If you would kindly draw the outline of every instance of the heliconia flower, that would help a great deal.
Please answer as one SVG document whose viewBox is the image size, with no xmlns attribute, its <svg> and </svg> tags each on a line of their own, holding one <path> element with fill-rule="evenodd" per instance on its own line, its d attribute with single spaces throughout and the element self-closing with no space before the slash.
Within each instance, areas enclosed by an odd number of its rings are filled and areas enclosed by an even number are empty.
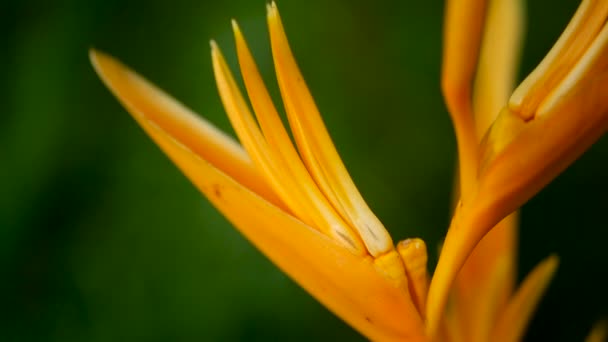
<svg viewBox="0 0 608 342">
<path fill-rule="evenodd" d="M 237 23 L 233 22 L 238 58 L 253 115 L 215 42 L 211 42 L 213 69 L 220 96 L 240 144 L 113 58 L 93 49 L 89 56 L 99 76 L 152 139 L 225 217 L 268 258 L 335 314 L 370 339 L 380 341 L 428 341 L 433 340 L 512 341 L 520 338 L 532 313 L 558 264 L 555 255 L 540 263 L 514 292 L 516 214 L 511 214 L 589 147 L 607 129 L 607 102 L 600 92 L 608 79 L 601 74 L 607 67 L 605 20 L 608 8 L 605 1 L 584 1 L 567 30 L 543 63 L 512 94 L 522 25 L 521 2 L 512 0 L 450 0 L 447 7 L 444 54 L 443 89 L 455 126 L 459 153 L 459 200 L 432 282 L 427 273 L 427 249 L 422 239 L 412 238 L 396 244 L 357 190 L 337 152 L 293 56 L 274 2 L 267 7 L 271 47 L 279 88 L 295 143 L 295 147 L 265 86 Z"/>
<path fill-rule="evenodd" d="M 485 234 L 504 218 L 528 200 L 576 159 L 608 130 L 608 72 L 608 2 L 601 0 L 584 0 L 562 35 L 543 61 L 517 88 L 512 95 L 506 97 L 489 113 L 497 116 L 485 132 L 479 146 L 468 142 L 474 140 L 473 115 L 489 115 L 483 112 L 473 112 L 468 104 L 468 95 L 472 76 L 472 68 L 457 70 L 458 64 L 444 63 L 444 90 L 448 104 L 455 122 L 459 120 L 461 131 L 456 130 L 460 149 L 474 149 L 459 154 L 461 170 L 468 167 L 468 171 L 461 173 L 461 197 L 454 214 L 430 288 L 427 306 L 427 328 L 431 333 L 437 330 L 451 285 L 465 261 Z M 456 20 L 449 27 L 449 13 L 447 30 L 453 29 L 463 35 L 478 31 L 477 25 L 471 20 L 468 25 L 457 26 Z M 449 55 L 463 55 L 457 42 L 447 49 L 444 60 L 450 59 Z M 455 0 L 450 3 L 464 11 L 466 1 Z M 500 54 L 508 51 L 494 50 L 495 63 L 501 63 Z M 501 1 L 490 1 L 490 13 L 493 6 L 500 6 Z M 501 26 L 501 34 L 508 35 L 508 26 Z M 459 56 L 463 64 L 470 63 L 470 59 Z M 493 41 L 500 45 L 501 38 L 494 36 Z M 495 64 L 489 68 L 501 69 L 501 64 Z M 476 169 L 462 163 L 476 163 Z M 475 160 L 462 160 L 472 155 Z"/>
</svg>

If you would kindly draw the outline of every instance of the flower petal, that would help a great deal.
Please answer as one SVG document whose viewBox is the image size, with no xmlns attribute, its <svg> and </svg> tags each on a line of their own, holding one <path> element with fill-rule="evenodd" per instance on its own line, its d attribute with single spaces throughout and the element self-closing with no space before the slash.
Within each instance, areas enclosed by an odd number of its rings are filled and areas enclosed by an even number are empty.
<svg viewBox="0 0 608 342">
<path fill-rule="evenodd" d="M 482 138 L 501 110 L 506 104 L 515 86 L 515 82 L 523 38 L 524 28 L 524 6 L 521 0 L 491 0 L 489 4 L 486 22 L 484 29 L 481 51 L 474 84 L 473 108 L 478 141 Z"/>
<path fill-rule="evenodd" d="M 605 22 L 608 15 L 608 2 L 604 0 L 584 0 L 566 28 L 554 46 L 533 72 L 522 82 L 514 92 L 509 101 L 510 109 L 521 116 L 523 120 L 528 120 L 535 116 L 538 107 L 548 93 L 558 85 L 577 62 L 593 41 Z"/>
<path fill-rule="evenodd" d="M 481 208 L 489 208 L 497 211 L 492 216 L 497 219 L 522 205 L 575 160 L 600 137 L 605 133 L 608 126 L 608 98 L 606 91 L 608 87 L 608 69 L 598 75 L 594 75 L 583 85 L 560 98 L 549 113 L 541 115 L 526 123 L 522 122 L 517 123 L 517 115 L 507 110 L 503 111 L 491 129 L 484 144 L 483 157 L 480 172 L 479 188 L 475 203 L 469 205 Z"/>
<path fill-rule="evenodd" d="M 163 150 L 193 183 L 239 231 L 280 268 L 328 308 L 366 336 L 374 340 L 399 341 L 424 341 L 424 330 L 420 319 L 407 293 L 389 284 L 377 270 L 370 259 L 357 256 L 323 235 L 247 189 L 193 153 L 151 122 L 143 119 L 141 125 Z"/>
<path fill-rule="evenodd" d="M 447 0 L 446 11 L 443 30 L 444 36 L 441 82 L 442 91 L 454 126 L 458 147 L 459 172 L 460 176 L 460 194 L 462 198 L 467 198 L 474 186 L 477 168 L 477 152 L 478 140 L 476 136 L 471 101 L 471 89 L 476 68 L 485 18 L 486 0 Z"/>
<path fill-rule="evenodd" d="M 90 50 L 90 56 L 91 62 L 101 79 L 137 121 L 144 120 L 149 120 L 162 127 L 172 136 L 195 153 L 245 186 L 276 205 L 281 205 L 280 201 L 255 168 L 249 157 L 238 143 L 203 118 L 197 115 L 162 91 L 112 57 L 96 50 Z"/>
<path fill-rule="evenodd" d="M 308 174 L 292 174 L 293 165 L 288 165 L 279 153 L 278 149 L 270 147 L 263 136 L 253 118 L 238 88 L 218 47 L 212 42 L 212 55 L 213 67 L 220 96 L 230 120 L 242 143 L 256 164 L 279 195 L 298 218 L 338 241 L 354 253 L 360 255 L 366 254 L 364 246 L 358 237 L 326 201 L 312 180 L 307 179 Z"/>
<path fill-rule="evenodd" d="M 376 257 L 388 252 L 394 250 L 392 239 L 382 224 L 368 207 L 351 179 L 334 146 L 322 120 L 318 110 L 293 57 L 286 38 L 276 5 L 272 3 L 268 8 L 268 24 L 270 32 L 272 50 L 278 82 L 289 121 L 298 147 L 306 166 L 325 195 L 340 214 L 358 231 L 370 254 Z"/>
<path fill-rule="evenodd" d="M 535 267 L 527 276 L 511 300 L 508 305 L 500 315 L 490 337 L 489 341 L 494 341 L 511 342 L 520 341 L 525 331 L 525 329 L 532 315 L 550 282 L 557 268 L 559 259 L 554 255 L 544 260 Z"/>
<path fill-rule="evenodd" d="M 427 305 L 427 317 L 430 329 L 436 328 L 435 324 L 446 303 L 448 290 L 467 257 L 487 232 L 502 219 L 522 205 L 565 169 L 608 130 L 608 97 L 605 92 L 608 87 L 608 70 L 599 70 L 551 106 L 551 112 L 536 117 L 526 122 L 517 114 L 505 108 L 491 127 L 482 144 L 479 177 L 479 184 L 476 191 L 467 202 L 461 202 L 458 206 L 445 240 L 444 246 L 429 291 L 429 299 Z"/>
<path fill-rule="evenodd" d="M 572 91 L 576 91 L 578 86 L 583 85 L 591 78 L 597 77 L 597 74 L 608 70 L 608 23 L 605 23 L 603 27 L 589 47 L 561 82 L 539 105 L 536 115 L 540 116 L 547 115 L 552 112 L 554 106 L 558 105 L 562 98 L 566 96 Z"/>
<path fill-rule="evenodd" d="M 458 304 L 455 309 L 469 341 L 487 341 L 497 312 L 501 310 L 511 295 L 515 283 L 516 271 L 517 230 L 518 222 L 516 212 L 503 220 L 488 233 L 475 248 L 458 275 L 453 293 Z M 521 0 L 491 0 L 489 3 L 479 63 L 476 75 L 473 101 L 477 138 L 481 139 L 501 110 L 505 106 L 514 87 L 524 28 L 524 7 Z"/>
</svg>

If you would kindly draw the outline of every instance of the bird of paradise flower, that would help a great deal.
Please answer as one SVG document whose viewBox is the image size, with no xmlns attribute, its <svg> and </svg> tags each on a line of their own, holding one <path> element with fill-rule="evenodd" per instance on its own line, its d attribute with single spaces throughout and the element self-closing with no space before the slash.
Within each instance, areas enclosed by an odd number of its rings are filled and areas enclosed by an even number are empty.
<svg viewBox="0 0 608 342">
<path fill-rule="evenodd" d="M 564 32 L 540 65 L 513 91 L 522 23 L 522 3 L 514 0 L 448 0 L 446 12 L 442 88 L 455 128 L 458 146 L 458 200 L 433 278 L 428 276 L 426 243 L 415 237 L 394 244 L 390 235 L 366 204 L 343 165 L 293 57 L 275 3 L 268 5 L 268 22 L 273 59 L 282 99 L 296 147 L 292 142 L 269 95 L 237 23 L 232 21 L 240 67 L 254 116 L 239 89 L 216 43 L 211 41 L 213 69 L 222 102 L 239 139 L 239 144 L 110 56 L 91 50 L 91 60 L 99 76 L 149 135 L 206 197 L 265 255 L 330 310 L 368 338 L 380 341 L 512 341 L 520 339 L 534 310 L 557 267 L 557 257 L 551 256 L 540 263 L 515 290 L 516 210 L 590 147 L 608 129 L 608 102 L 604 93 L 608 83 L 608 1 L 584 0 Z M 599 332 L 589 339 L 601 340 Z"/>
</svg>

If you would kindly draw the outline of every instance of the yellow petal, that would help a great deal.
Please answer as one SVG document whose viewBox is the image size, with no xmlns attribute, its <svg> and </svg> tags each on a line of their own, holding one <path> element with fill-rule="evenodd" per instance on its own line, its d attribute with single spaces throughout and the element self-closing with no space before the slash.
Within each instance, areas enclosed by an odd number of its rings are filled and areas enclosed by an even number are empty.
<svg viewBox="0 0 608 342">
<path fill-rule="evenodd" d="M 537 116 L 542 116 L 552 112 L 554 106 L 558 105 L 562 98 L 572 91 L 577 91 L 577 87 L 591 78 L 597 77 L 597 72 L 604 72 L 608 70 L 608 24 L 604 24 L 603 28 L 589 47 L 563 80 L 540 104 L 537 111 Z"/>
<path fill-rule="evenodd" d="M 524 29 L 524 7 L 521 0 L 490 0 L 483 37 L 482 46 L 475 81 L 473 104 L 476 129 L 478 141 L 482 138 L 500 111 L 506 104 L 514 88 L 516 75 L 518 67 Z"/>
<path fill-rule="evenodd" d="M 425 315 L 425 309 L 429 280 L 427 269 L 428 258 L 426 245 L 423 240 L 417 238 L 401 241 L 397 246 L 397 250 L 403 261 L 409 284 L 410 292 L 413 293 L 413 297 L 416 305 L 421 315 Z"/>
<path fill-rule="evenodd" d="M 91 62 L 101 79 L 133 116 L 136 120 L 145 119 L 153 122 L 160 126 L 195 153 L 245 186 L 276 205 L 283 205 L 255 168 L 249 157 L 238 143 L 204 119 L 200 117 L 112 57 L 91 49 L 90 54 Z"/>
<path fill-rule="evenodd" d="M 604 73 L 590 79 L 574 91 L 561 98 L 550 114 L 539 116 L 527 122 L 507 109 L 503 110 L 491 128 L 483 144 L 481 168 L 479 172 L 479 184 L 475 193 L 466 203 L 459 203 L 447 234 L 439 261 L 429 289 L 427 308 L 428 330 L 432 333 L 436 331 L 441 313 L 446 303 L 448 291 L 467 257 L 488 231 L 502 219 L 518 208 L 559 174 L 605 133 L 608 128 L 608 97 L 605 92 L 608 87 L 608 72 Z"/>
<path fill-rule="evenodd" d="M 233 27 L 241 70 L 250 99 L 267 143 L 265 146 L 274 157 L 276 163 L 272 167 L 275 172 L 280 172 L 293 181 L 284 188 L 288 195 L 307 202 L 306 205 L 317 214 L 315 224 L 321 226 L 325 225 L 327 231 L 335 230 L 342 240 L 346 236 L 356 248 L 356 253 L 365 254 L 366 250 L 358 236 L 342 219 L 324 196 L 308 172 L 293 145 L 286 131 L 264 84 L 243 36 L 234 20 Z"/>
<path fill-rule="evenodd" d="M 516 214 L 512 214 L 503 220 L 482 239 L 468 258 L 457 278 L 454 292 L 455 300 L 458 304 L 455 309 L 463 325 L 469 341 L 487 341 L 495 317 L 495 313 L 502 309 L 512 292 L 516 274 L 515 265 L 517 222 Z M 489 4 L 479 63 L 476 76 L 473 101 L 477 138 L 481 139 L 506 103 L 513 90 L 524 29 L 524 6 L 521 0 L 492 0 Z"/>
<path fill-rule="evenodd" d="M 221 53 L 216 44 L 212 42 L 212 55 L 213 67 L 219 92 L 226 111 L 235 130 L 249 154 L 270 183 L 294 214 L 306 223 L 318 229 L 342 244 L 356 254 L 365 254 L 365 250 L 359 238 L 333 210 L 330 205 L 325 203 L 325 198 L 319 193 L 315 192 L 316 188 L 312 181 L 307 183 L 305 179 L 297 179 L 289 172 L 290 168 L 281 157 L 276 150 L 269 147 L 253 118 L 236 84 Z M 307 175 L 297 175 L 303 177 Z"/>
<path fill-rule="evenodd" d="M 477 140 L 471 102 L 471 90 L 479 53 L 480 45 L 485 17 L 486 0 L 447 0 L 444 28 L 444 40 L 442 66 L 441 84 L 444 97 L 453 122 L 458 146 L 460 185 L 461 198 L 466 199 L 474 187 L 477 168 Z"/>
<path fill-rule="evenodd" d="M 584 0 L 566 28 L 554 46 L 533 72 L 523 81 L 510 98 L 509 106 L 512 111 L 518 114 L 525 120 L 529 120 L 534 116 L 539 105 L 544 99 L 546 95 L 558 85 L 577 62 L 593 41 L 605 22 L 608 12 L 608 2 L 604 0 Z"/>
<path fill-rule="evenodd" d="M 365 244 L 369 253 L 375 257 L 393 250 L 392 239 L 382 224 L 371 211 L 361 196 L 349 175 L 338 154 L 325 127 L 315 103 L 296 64 L 286 38 L 276 5 L 272 3 L 268 8 L 268 22 L 277 78 L 290 125 L 300 152 L 307 168 L 327 198 L 341 215 L 357 230 Z"/>
<path fill-rule="evenodd" d="M 494 341 L 511 342 L 520 341 L 525 331 L 525 329 L 532 315 L 550 282 L 558 266 L 558 258 L 553 255 L 544 260 L 535 267 L 533 271 L 529 273 L 505 309 L 500 315 L 490 337 L 489 341 Z"/>
<path fill-rule="evenodd" d="M 389 284 L 374 267 L 370 259 L 357 256 L 318 232 L 253 193 L 181 145 L 159 128 L 147 121 L 141 120 L 141 125 L 163 150 L 193 183 L 240 232 L 281 269 L 329 309 L 370 339 L 388 341 L 424 341 L 422 323 L 407 293 Z"/>
<path fill-rule="evenodd" d="M 595 75 L 577 89 L 565 95 L 552 107 L 551 112 L 537 117 L 527 123 L 509 124 L 509 120 L 514 120 L 515 114 L 505 111 L 499 114 L 512 119 L 496 120 L 484 144 L 483 161 L 481 167 L 477 203 L 470 205 L 480 207 L 497 209 L 495 216 L 505 215 L 520 206 L 549 182 L 581 155 L 585 150 L 604 134 L 608 126 L 608 98 L 605 93 L 608 86 L 608 71 L 601 74 Z M 510 134 L 502 135 L 497 132 L 515 129 Z M 502 122 L 511 127 L 501 127 Z M 504 137 L 509 140 L 501 141 Z"/>
</svg>

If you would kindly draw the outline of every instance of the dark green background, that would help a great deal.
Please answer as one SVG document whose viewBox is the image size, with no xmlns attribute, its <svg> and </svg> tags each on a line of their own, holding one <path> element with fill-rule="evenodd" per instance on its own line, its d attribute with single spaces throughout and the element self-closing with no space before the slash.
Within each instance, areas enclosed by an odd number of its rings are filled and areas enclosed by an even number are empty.
<svg viewBox="0 0 608 342">
<path fill-rule="evenodd" d="M 4 0 L 0 5 L 0 104 L 0 341 L 140 341 L 361 340 L 356 333 L 321 306 L 253 249 L 208 203 L 158 150 L 98 80 L 88 62 L 87 51 L 92 45 L 118 57 L 220 127 L 230 130 L 216 91 L 210 65 L 208 39 L 216 38 L 232 66 L 236 66 L 229 19 L 237 17 L 273 94 L 277 95 L 266 29 L 264 1 L 28 1 Z M 448 212 L 455 152 L 452 128 L 438 89 L 443 1 L 282 1 L 278 3 L 291 44 L 335 141 L 357 185 L 396 240 L 420 235 L 434 251 L 449 222 Z M 593 322 L 608 314 L 608 247 L 608 140 L 604 137 L 567 171 L 523 208 L 521 234 L 521 274 L 553 251 L 562 257 L 559 271 L 529 330 L 529 340 L 582 340 Z M 577 1 L 532 0 L 529 5 L 528 26 L 521 76 L 530 71 L 549 49 L 577 7 Z"/>
</svg>

